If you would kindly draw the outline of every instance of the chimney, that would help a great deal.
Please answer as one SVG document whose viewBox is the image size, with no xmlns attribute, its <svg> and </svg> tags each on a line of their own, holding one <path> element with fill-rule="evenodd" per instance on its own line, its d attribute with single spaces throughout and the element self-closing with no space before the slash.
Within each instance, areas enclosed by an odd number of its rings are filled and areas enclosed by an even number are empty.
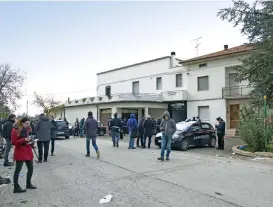
<svg viewBox="0 0 273 207">
<path fill-rule="evenodd" d="M 228 45 L 224 45 L 224 50 L 228 50 Z"/>
<path fill-rule="evenodd" d="M 176 56 L 175 52 L 171 52 L 171 68 L 174 68 L 176 65 L 176 60 L 175 56 Z"/>
</svg>

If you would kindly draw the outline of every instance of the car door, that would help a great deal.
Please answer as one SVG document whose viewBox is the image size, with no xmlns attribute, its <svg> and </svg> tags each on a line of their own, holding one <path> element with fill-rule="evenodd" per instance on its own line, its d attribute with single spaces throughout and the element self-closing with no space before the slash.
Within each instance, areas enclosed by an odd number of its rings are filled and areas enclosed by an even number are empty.
<svg viewBox="0 0 273 207">
<path fill-rule="evenodd" d="M 191 127 L 191 133 L 192 141 L 192 145 L 199 146 L 200 144 L 201 133 L 202 133 L 200 124 L 196 124 L 198 123 L 194 124 Z"/>
<path fill-rule="evenodd" d="M 200 145 L 205 145 L 210 144 L 211 131 L 211 125 L 208 123 L 206 123 L 202 122 L 201 125 L 201 136 L 202 138 L 200 140 Z"/>
</svg>

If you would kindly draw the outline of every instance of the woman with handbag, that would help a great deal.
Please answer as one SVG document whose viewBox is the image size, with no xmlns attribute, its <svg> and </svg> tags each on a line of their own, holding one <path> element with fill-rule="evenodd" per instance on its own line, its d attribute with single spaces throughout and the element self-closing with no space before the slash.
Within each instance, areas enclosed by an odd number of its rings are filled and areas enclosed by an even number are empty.
<svg viewBox="0 0 273 207">
<path fill-rule="evenodd" d="M 135 114 L 130 114 L 130 117 L 127 123 L 127 125 L 129 133 L 129 145 L 128 149 L 137 149 L 134 146 L 134 139 L 138 137 L 138 132 L 137 130 L 138 126 Z"/>
</svg>

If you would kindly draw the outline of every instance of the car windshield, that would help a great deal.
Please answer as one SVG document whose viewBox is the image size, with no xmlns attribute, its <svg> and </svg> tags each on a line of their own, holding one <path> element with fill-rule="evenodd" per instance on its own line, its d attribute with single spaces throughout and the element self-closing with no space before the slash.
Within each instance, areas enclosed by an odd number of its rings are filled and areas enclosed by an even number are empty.
<svg viewBox="0 0 273 207">
<path fill-rule="evenodd" d="M 58 127 L 62 127 L 67 126 L 67 123 L 64 121 L 58 121 L 56 122 Z"/>
<path fill-rule="evenodd" d="M 191 122 L 180 122 L 176 124 L 177 130 L 177 132 L 187 131 L 190 127 L 192 124 Z"/>
</svg>

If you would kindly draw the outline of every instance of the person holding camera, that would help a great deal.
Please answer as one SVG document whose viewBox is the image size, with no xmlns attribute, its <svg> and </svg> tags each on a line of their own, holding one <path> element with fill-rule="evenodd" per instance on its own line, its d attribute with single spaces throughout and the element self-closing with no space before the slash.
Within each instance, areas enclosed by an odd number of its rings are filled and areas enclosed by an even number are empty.
<svg viewBox="0 0 273 207">
<path fill-rule="evenodd" d="M 25 117 L 21 119 L 12 131 L 11 136 L 12 143 L 15 147 L 14 151 L 15 169 L 13 178 L 14 186 L 14 193 L 22 193 L 27 191 L 25 190 L 27 189 L 36 189 L 36 188 L 33 184 L 32 186 L 31 180 L 33 172 L 33 157 L 32 146 L 31 146 L 33 139 L 29 138 L 29 134 L 31 130 L 30 125 L 30 120 Z M 21 188 L 18 182 L 20 173 L 23 165 L 25 163 L 27 167 L 27 168 L 26 189 L 25 189 Z"/>
</svg>

